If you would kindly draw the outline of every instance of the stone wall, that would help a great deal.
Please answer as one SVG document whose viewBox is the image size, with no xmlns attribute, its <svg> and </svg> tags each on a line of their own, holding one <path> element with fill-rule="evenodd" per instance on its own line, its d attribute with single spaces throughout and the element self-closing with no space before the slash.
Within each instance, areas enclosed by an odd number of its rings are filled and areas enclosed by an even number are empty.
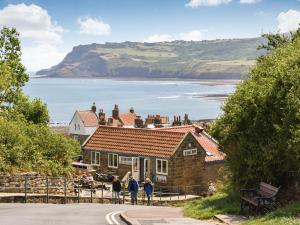
<svg viewBox="0 0 300 225">
<path fill-rule="evenodd" d="M 205 175 L 205 169 L 204 162 L 206 153 L 203 149 L 191 134 L 180 144 L 178 149 L 174 155 L 173 155 L 169 161 L 169 168 L 168 181 L 167 185 L 175 186 L 179 187 L 180 192 L 200 194 L 204 193 L 207 189 L 204 177 Z M 197 148 L 197 154 L 195 155 L 184 156 L 183 151 L 187 149 L 194 149 Z"/>
<path fill-rule="evenodd" d="M 92 167 L 96 170 L 100 170 L 103 173 L 111 173 L 111 174 L 120 176 L 120 180 L 121 179 L 125 176 L 128 171 L 131 172 L 132 170 L 132 165 L 130 165 L 122 164 L 118 163 L 118 168 L 112 168 L 108 166 L 108 153 L 104 152 L 101 152 L 100 155 L 100 165 L 95 165 Z M 91 163 L 91 151 L 85 150 L 83 153 L 83 159 L 84 163 L 89 164 Z M 126 155 L 118 154 L 118 158 L 120 156 L 124 156 Z"/>
<path fill-rule="evenodd" d="M 47 185 L 48 187 L 48 193 L 51 194 L 63 195 L 65 192 L 65 186 L 66 188 L 66 195 L 75 195 L 74 186 L 74 180 L 72 179 L 60 177 L 56 177 L 34 176 L 6 176 L 0 175 L 0 192 L 11 193 L 25 193 L 25 183 L 27 188 L 26 189 L 27 193 L 38 194 L 43 194 L 47 193 Z"/>
</svg>

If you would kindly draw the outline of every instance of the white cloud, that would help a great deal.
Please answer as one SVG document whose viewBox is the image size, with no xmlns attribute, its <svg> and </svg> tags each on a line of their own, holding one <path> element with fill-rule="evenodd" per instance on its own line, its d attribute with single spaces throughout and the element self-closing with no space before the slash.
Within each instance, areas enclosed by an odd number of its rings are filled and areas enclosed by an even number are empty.
<svg viewBox="0 0 300 225">
<path fill-rule="evenodd" d="M 46 10 L 39 6 L 34 4 L 27 5 L 23 3 L 14 5 L 12 4 L 8 5 L 2 9 L 0 9 L 0 26 L 16 27 L 20 33 L 22 48 L 22 60 L 29 71 L 34 71 L 52 66 L 60 61 L 63 57 L 65 53 L 61 52 L 58 48 L 63 42 L 63 34 L 66 30 L 53 21 L 51 17 Z"/>
<path fill-rule="evenodd" d="M 231 2 L 233 0 L 191 0 L 185 5 L 192 8 L 196 8 L 202 6 L 217 6 L 223 4 L 227 4 Z"/>
<path fill-rule="evenodd" d="M 259 2 L 260 1 L 262 0 L 240 0 L 240 3 L 243 4 L 254 4 Z"/>
<path fill-rule="evenodd" d="M 172 36 L 167 34 L 156 34 L 151 36 L 150 36 L 144 39 L 143 42 L 147 42 L 151 43 L 156 42 L 168 42 L 173 40 Z"/>
<path fill-rule="evenodd" d="M 0 25 L 3 26 L 16 27 L 20 33 L 22 37 L 31 39 L 32 41 L 41 42 L 62 43 L 62 34 L 65 30 L 60 26 L 53 22 L 47 11 L 40 7 L 34 4 L 26 5 L 24 3 L 16 5 L 9 5 L 0 10 Z"/>
<path fill-rule="evenodd" d="M 179 35 L 182 40 L 189 41 L 199 41 L 203 40 L 204 34 L 205 32 L 206 34 L 207 30 L 192 30 L 192 31 L 185 33 L 180 33 Z"/>
<path fill-rule="evenodd" d="M 78 19 L 78 23 L 80 26 L 80 33 L 99 36 L 104 35 L 110 35 L 111 31 L 111 28 L 109 24 L 107 24 L 100 20 L 87 17 L 85 18 L 80 18 Z"/>
<path fill-rule="evenodd" d="M 23 51 L 22 58 L 24 63 L 29 70 L 30 71 L 35 71 L 51 67 L 56 64 L 60 62 L 64 58 L 67 53 L 67 51 L 61 51 L 57 46 L 49 44 L 40 44 L 36 46 L 33 46 L 23 47 Z"/>
<path fill-rule="evenodd" d="M 286 12 L 282 12 L 278 15 L 277 19 L 278 23 L 278 28 L 280 32 L 285 33 L 291 31 L 297 30 L 299 28 L 300 18 L 300 12 L 292 9 L 291 9 Z"/>
</svg>

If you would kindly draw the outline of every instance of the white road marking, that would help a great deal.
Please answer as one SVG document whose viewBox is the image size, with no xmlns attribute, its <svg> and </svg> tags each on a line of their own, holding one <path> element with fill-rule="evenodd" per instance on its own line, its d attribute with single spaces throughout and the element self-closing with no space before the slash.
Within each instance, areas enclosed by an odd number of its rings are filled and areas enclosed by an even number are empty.
<svg viewBox="0 0 300 225">
<path fill-rule="evenodd" d="M 107 221 L 109 225 L 120 225 L 120 223 L 116 220 L 115 216 L 120 213 L 122 212 L 120 211 L 115 211 L 108 213 L 106 216 L 106 221 Z"/>
<path fill-rule="evenodd" d="M 114 224 L 110 218 L 110 215 L 114 212 L 112 212 L 106 215 L 106 221 L 107 221 L 109 225 L 113 225 Z"/>
<path fill-rule="evenodd" d="M 119 212 L 114 212 L 111 216 L 111 218 L 115 224 L 116 225 L 120 225 L 118 221 L 116 220 L 115 216 L 121 213 L 121 211 L 117 211 Z"/>
</svg>

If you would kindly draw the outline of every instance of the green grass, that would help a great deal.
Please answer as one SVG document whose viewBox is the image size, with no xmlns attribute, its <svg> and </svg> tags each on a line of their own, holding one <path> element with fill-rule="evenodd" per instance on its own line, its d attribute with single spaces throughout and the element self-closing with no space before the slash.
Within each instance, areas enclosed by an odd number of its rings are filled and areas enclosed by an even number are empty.
<svg viewBox="0 0 300 225">
<path fill-rule="evenodd" d="M 208 197 L 194 200 L 185 204 L 183 212 L 185 216 L 194 218 L 199 219 L 211 219 L 214 215 L 219 214 L 239 214 L 240 210 L 240 204 L 239 195 L 230 195 L 222 192 Z M 292 204 L 288 206 L 278 209 L 275 211 L 262 216 L 251 219 L 242 225 L 300 225 L 300 201 Z"/>
<path fill-rule="evenodd" d="M 300 223 L 300 202 L 296 202 L 290 205 L 279 209 L 275 211 L 260 217 L 254 218 L 242 224 L 244 225 L 294 225 L 299 225 Z"/>
<path fill-rule="evenodd" d="M 219 214 L 238 214 L 240 209 L 239 199 L 238 196 L 230 195 L 229 195 L 225 193 L 217 193 L 215 195 L 200 199 L 198 199 L 186 204 L 184 208 L 183 212 L 185 216 L 194 218 L 199 219 L 209 219 L 213 217 L 214 215 Z"/>
</svg>

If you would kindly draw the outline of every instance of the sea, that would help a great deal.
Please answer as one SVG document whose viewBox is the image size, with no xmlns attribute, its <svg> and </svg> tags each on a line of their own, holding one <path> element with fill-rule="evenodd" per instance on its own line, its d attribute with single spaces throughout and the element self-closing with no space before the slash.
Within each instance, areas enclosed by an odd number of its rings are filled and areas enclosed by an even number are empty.
<svg viewBox="0 0 300 225">
<path fill-rule="evenodd" d="M 94 102 L 96 103 L 97 111 L 102 108 L 106 114 L 110 116 L 114 105 L 118 104 L 121 112 L 128 112 L 132 106 L 136 113 L 140 115 L 144 118 L 149 114 L 154 114 L 167 115 L 172 119 L 174 115 L 183 117 L 186 112 L 192 120 L 210 119 L 214 119 L 222 114 L 221 106 L 224 104 L 224 100 L 235 91 L 237 81 L 225 81 L 205 80 L 201 81 L 189 80 L 134 80 L 75 78 L 76 79 L 58 78 L 37 78 L 31 77 L 29 81 L 24 88 L 24 92 L 32 98 L 38 97 L 47 104 L 50 114 L 52 124 L 68 124 L 76 110 L 89 110 Z"/>
</svg>

